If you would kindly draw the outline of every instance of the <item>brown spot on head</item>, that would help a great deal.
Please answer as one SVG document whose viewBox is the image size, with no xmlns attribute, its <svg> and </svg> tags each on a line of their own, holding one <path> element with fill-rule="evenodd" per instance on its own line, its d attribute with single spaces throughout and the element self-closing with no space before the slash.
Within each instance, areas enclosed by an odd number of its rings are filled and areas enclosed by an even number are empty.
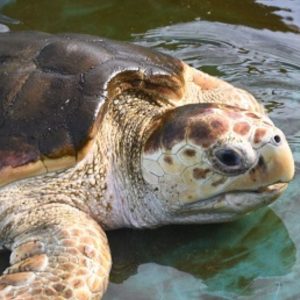
<svg viewBox="0 0 300 300">
<path fill-rule="evenodd" d="M 162 146 L 169 150 L 177 143 L 184 140 L 185 135 L 185 131 L 188 119 L 184 115 L 177 111 L 180 109 L 176 109 L 171 111 L 166 112 L 159 120 L 153 122 L 150 131 L 154 130 L 153 131 L 144 146 L 144 151 L 152 153 L 158 150 Z"/>
<path fill-rule="evenodd" d="M 247 117 L 255 119 L 260 119 L 260 117 L 256 114 L 252 112 L 247 112 L 246 115 Z"/>
<path fill-rule="evenodd" d="M 173 165 L 173 160 L 171 156 L 164 156 L 164 160 L 166 163 L 171 165 L 172 163 Z"/>
<path fill-rule="evenodd" d="M 209 123 L 198 119 L 197 121 L 192 123 L 191 126 L 188 136 L 189 138 L 199 145 L 206 148 L 210 146 L 217 141 L 218 138 L 228 131 L 229 127 L 228 121 L 225 119 L 217 118 L 213 118 Z"/>
<path fill-rule="evenodd" d="M 211 137 L 211 132 L 209 127 L 205 122 L 199 121 L 198 121 L 197 125 L 192 126 L 189 132 L 188 137 L 189 138 L 195 142 L 196 144 L 201 145 L 204 147 L 209 147 L 214 141 L 212 135 Z"/>
<path fill-rule="evenodd" d="M 148 139 L 144 147 L 145 152 L 156 152 L 161 145 L 166 149 L 171 150 L 173 146 L 182 141 L 184 141 L 187 130 L 190 130 L 190 137 L 196 141 L 201 145 L 207 147 L 212 143 L 228 128 L 227 120 L 216 116 L 213 109 L 219 106 L 217 104 L 191 104 L 178 107 L 172 110 L 167 111 L 160 119 L 152 123 L 152 127 L 148 130 L 153 132 Z"/>
<path fill-rule="evenodd" d="M 257 144 L 261 142 L 267 131 L 265 128 L 260 128 L 256 129 L 254 137 L 254 143 Z"/>
<path fill-rule="evenodd" d="M 223 127 L 223 122 L 222 124 L 221 120 L 215 119 L 217 120 L 213 120 L 210 125 L 211 125 L 212 128 L 215 129 L 219 130 L 220 129 Z"/>
<path fill-rule="evenodd" d="M 242 114 L 238 112 L 231 110 L 227 110 L 226 113 L 226 115 L 232 119 L 237 120 L 235 119 L 240 119 L 242 118 Z"/>
<path fill-rule="evenodd" d="M 209 171 L 208 169 L 194 168 L 193 171 L 193 177 L 198 180 L 201 179 L 205 179 L 207 174 Z"/>
<path fill-rule="evenodd" d="M 170 150 L 176 144 L 184 140 L 185 136 L 185 128 L 180 127 L 178 130 L 175 130 L 175 128 L 169 128 L 170 130 L 165 131 L 169 133 L 170 134 L 165 134 L 163 138 L 163 144 L 165 148 Z"/>
<path fill-rule="evenodd" d="M 162 139 L 162 143 L 165 148 L 169 150 L 177 143 L 181 142 L 185 139 L 185 135 L 186 129 L 188 122 L 188 118 L 183 110 L 180 110 L 176 109 L 169 117 L 166 121 L 164 125 Z"/>
<path fill-rule="evenodd" d="M 245 135 L 249 132 L 250 128 L 250 127 L 249 123 L 245 122 L 239 122 L 235 124 L 233 129 L 234 131 L 235 132 L 240 135 Z"/>
<path fill-rule="evenodd" d="M 229 127 L 228 121 L 227 120 L 220 117 L 218 118 L 216 118 L 211 121 L 210 124 L 213 135 L 216 135 L 214 136 L 218 137 L 228 131 Z"/>
<path fill-rule="evenodd" d="M 189 157 L 194 157 L 196 155 L 196 151 L 192 149 L 187 149 L 184 151 L 184 155 L 188 156 Z"/>
</svg>

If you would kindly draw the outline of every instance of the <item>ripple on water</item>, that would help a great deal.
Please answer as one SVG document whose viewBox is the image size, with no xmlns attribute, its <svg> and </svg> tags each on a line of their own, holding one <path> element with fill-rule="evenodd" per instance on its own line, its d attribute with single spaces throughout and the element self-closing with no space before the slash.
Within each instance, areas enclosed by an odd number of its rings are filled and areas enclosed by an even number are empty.
<svg viewBox="0 0 300 300">
<path fill-rule="evenodd" d="M 136 35 L 136 41 L 140 44 L 152 47 L 178 57 L 197 68 L 206 70 L 210 67 L 217 70 L 216 75 L 222 74 L 222 78 L 235 84 L 249 89 L 260 99 L 266 103 L 270 100 L 274 100 L 274 94 L 278 93 L 286 99 L 283 100 L 300 100 L 300 94 L 294 94 L 291 97 L 288 92 L 292 93 L 296 91 L 300 85 L 300 35 L 293 33 L 274 32 L 267 30 L 258 30 L 242 26 L 235 26 L 216 22 L 198 21 L 155 29 L 146 32 L 144 35 Z M 270 91 L 267 96 L 266 89 Z"/>
<path fill-rule="evenodd" d="M 0 33 L 6 32 L 10 31 L 9 27 L 6 25 L 10 25 L 12 24 L 17 25 L 15 24 L 20 24 L 20 21 L 17 20 L 0 13 Z M 0 9 L 6 4 L 8 3 L 5 3 L 10 1 L 2 1 L 0 0 Z"/>
</svg>

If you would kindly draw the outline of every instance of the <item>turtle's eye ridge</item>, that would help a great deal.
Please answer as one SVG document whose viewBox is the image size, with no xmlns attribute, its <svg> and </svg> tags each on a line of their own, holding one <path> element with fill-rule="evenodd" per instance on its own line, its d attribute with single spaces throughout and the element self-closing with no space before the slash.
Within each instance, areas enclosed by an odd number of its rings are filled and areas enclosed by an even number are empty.
<svg viewBox="0 0 300 300">
<path fill-rule="evenodd" d="M 239 153 L 238 153 L 232 149 L 220 149 L 214 153 L 219 162 L 225 166 L 230 167 L 237 167 L 241 166 L 242 162 L 242 159 Z"/>
</svg>

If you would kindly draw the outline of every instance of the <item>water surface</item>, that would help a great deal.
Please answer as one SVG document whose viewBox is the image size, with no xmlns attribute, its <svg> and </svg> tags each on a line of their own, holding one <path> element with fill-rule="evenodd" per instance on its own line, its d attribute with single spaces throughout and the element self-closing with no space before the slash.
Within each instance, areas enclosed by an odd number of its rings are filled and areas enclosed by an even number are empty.
<svg viewBox="0 0 300 300">
<path fill-rule="evenodd" d="M 170 299 L 174 300 L 201 299 L 300 299 L 300 198 L 299 194 L 300 138 L 300 2 L 291 0 L 230 0 L 176 1 L 172 0 L 122 1 L 71 0 L 33 1 L 0 1 L 0 22 L 13 30 L 39 30 L 51 32 L 81 32 L 130 41 L 160 50 L 183 59 L 195 67 L 224 79 L 251 92 L 265 105 L 275 123 L 285 131 L 295 156 L 297 171 L 296 178 L 284 195 L 270 207 L 262 209 L 234 223 L 204 226 L 173 226 L 152 230 L 139 231 L 121 230 L 108 233 L 114 261 L 110 286 L 104 299 L 123 300 Z M 1 263 L 8 262 L 2 257 Z"/>
</svg>

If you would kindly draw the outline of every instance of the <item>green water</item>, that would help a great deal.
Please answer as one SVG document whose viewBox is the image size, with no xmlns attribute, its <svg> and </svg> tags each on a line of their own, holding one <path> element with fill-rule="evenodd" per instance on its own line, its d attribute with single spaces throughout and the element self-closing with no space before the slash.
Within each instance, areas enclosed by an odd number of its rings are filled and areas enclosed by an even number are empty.
<svg viewBox="0 0 300 300">
<path fill-rule="evenodd" d="M 106 1 L 86 0 L 18 1 L 0 0 L 0 23 L 5 24 L 12 30 L 39 30 L 51 32 L 80 32 L 99 35 L 117 39 L 128 40 L 172 54 L 203 70 L 249 90 L 265 105 L 274 121 L 286 134 L 295 156 L 297 173 L 294 181 L 284 195 L 270 207 L 262 209 L 234 223 L 208 226 L 171 226 L 155 230 L 143 231 L 122 230 L 108 233 L 114 261 L 110 286 L 104 299 L 169 300 L 202 299 L 254 299 L 275 300 L 300 299 L 300 178 L 299 174 L 300 154 L 300 0 L 184 0 L 180 1 L 172 0 L 118 0 Z M 2 256 L 1 265 L 7 263 L 7 258 Z"/>
</svg>

